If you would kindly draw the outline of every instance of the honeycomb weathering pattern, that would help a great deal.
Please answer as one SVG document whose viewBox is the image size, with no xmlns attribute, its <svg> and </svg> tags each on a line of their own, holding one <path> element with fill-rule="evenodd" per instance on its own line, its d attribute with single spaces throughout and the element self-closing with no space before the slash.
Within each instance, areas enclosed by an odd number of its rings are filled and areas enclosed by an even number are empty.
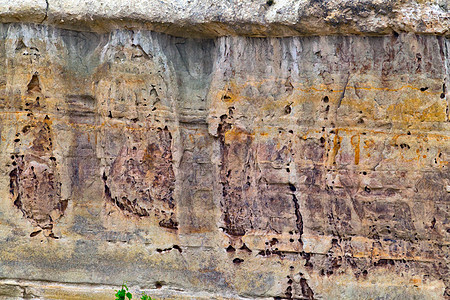
<svg viewBox="0 0 450 300">
<path fill-rule="evenodd" d="M 445 36 L 397 33 L 380 36 L 310 36 L 277 38 L 225 37 L 206 39 L 180 38 L 148 31 L 118 29 L 110 33 L 81 32 L 40 25 L 9 24 L 0 26 L 0 279 L 0 297 L 62 299 L 94 297 L 110 300 L 110 285 L 120 286 L 125 279 L 132 286 L 148 287 L 148 293 L 157 297 L 223 298 L 314 299 L 352 298 L 443 299 L 449 294 L 449 143 L 449 41 Z"/>
<path fill-rule="evenodd" d="M 61 199 L 61 184 L 58 177 L 57 171 L 55 170 L 56 160 L 52 155 L 52 138 L 49 119 L 47 118 L 42 122 L 35 122 L 27 124 L 21 131 L 16 134 L 16 143 L 22 143 L 31 137 L 31 147 L 23 154 L 17 154 L 11 155 L 12 163 L 14 169 L 9 173 L 10 181 L 10 191 L 14 204 L 33 225 L 39 227 L 38 231 L 31 232 L 31 235 L 43 230 L 46 235 L 57 239 L 52 231 L 54 225 L 64 213 L 67 207 L 67 200 Z"/>
<path fill-rule="evenodd" d="M 172 137 L 167 127 L 163 128 L 151 128 L 147 130 L 140 136 L 132 133 L 124 146 L 120 150 L 117 157 L 112 164 L 108 176 L 104 175 L 106 197 L 123 210 L 141 217 L 153 216 L 157 217 L 159 224 L 164 227 L 176 229 L 178 225 L 175 214 L 175 204 L 173 196 L 173 192 L 175 180 L 172 157 L 171 147 Z"/>
<path fill-rule="evenodd" d="M 228 233 L 235 236 L 244 236 L 246 232 L 256 230 L 271 233 L 280 234 L 284 232 L 293 231 L 301 236 L 303 229 L 302 219 L 295 193 L 295 186 L 286 182 L 281 181 L 272 175 L 268 164 L 277 162 L 281 164 L 287 161 L 291 150 L 289 144 L 276 150 L 275 141 L 271 140 L 263 144 L 254 143 L 252 135 L 247 132 L 237 129 L 226 129 L 228 124 L 224 123 L 219 129 L 219 137 L 222 156 L 220 177 L 223 188 L 223 220 L 225 224 L 224 230 Z M 283 168 L 283 172 L 287 171 Z"/>
</svg>

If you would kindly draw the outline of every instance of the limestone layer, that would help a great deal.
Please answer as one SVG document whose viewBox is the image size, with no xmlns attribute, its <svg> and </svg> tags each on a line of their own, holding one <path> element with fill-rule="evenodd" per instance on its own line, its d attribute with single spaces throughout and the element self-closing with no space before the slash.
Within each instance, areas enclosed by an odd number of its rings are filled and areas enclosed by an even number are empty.
<svg viewBox="0 0 450 300">
<path fill-rule="evenodd" d="M 327 1 L 307 0 L 220 0 L 184 0 L 172 1 L 150 0 L 117 1 L 113 0 L 22 0 L 18 1 L 0 0 L 0 23 L 25 22 L 46 24 L 69 29 L 100 32 L 108 32 L 112 30 L 125 28 L 134 30 L 143 29 L 168 33 L 176 36 L 195 37 L 210 37 L 232 35 L 259 36 L 288 36 L 344 34 L 368 34 L 377 35 L 395 32 L 410 32 L 428 34 L 449 35 L 449 14 L 450 4 L 448 0 L 331 0 Z"/>
</svg>

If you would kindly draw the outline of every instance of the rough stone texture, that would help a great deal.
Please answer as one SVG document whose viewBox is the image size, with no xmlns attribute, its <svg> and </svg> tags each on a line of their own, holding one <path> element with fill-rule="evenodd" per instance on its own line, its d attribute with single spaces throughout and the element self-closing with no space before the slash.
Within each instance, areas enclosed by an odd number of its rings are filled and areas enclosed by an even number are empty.
<svg viewBox="0 0 450 300">
<path fill-rule="evenodd" d="M 71 29 L 96 29 L 97 33 L 32 24 L 1 24 L 0 32 L 0 299 L 111 299 L 115 289 L 126 279 L 134 291 L 143 290 L 159 298 L 184 299 L 445 299 L 450 297 L 450 170 L 449 115 L 450 41 L 445 35 L 448 25 L 448 2 L 411 2 L 373 3 L 363 22 L 350 8 L 350 22 L 337 18 L 336 25 L 325 25 L 326 16 L 300 18 L 288 27 L 275 17 L 268 20 L 260 10 L 244 15 L 258 4 L 269 12 L 289 2 L 242 4 L 234 22 L 225 18 L 216 26 L 207 22 L 213 15 L 196 15 L 172 4 L 173 10 L 153 10 L 154 14 L 170 14 L 168 24 L 158 25 L 153 14 L 140 20 L 132 8 L 117 11 L 104 9 L 104 19 L 94 13 L 103 2 L 91 2 L 93 22 L 86 22 L 82 4 L 48 0 L 41 10 L 33 1 L 1 4 L 3 22 L 30 20 L 44 13 L 43 23 L 61 26 L 56 20 L 59 13 Z M 383 36 L 356 35 L 268 37 L 227 36 L 204 39 L 184 38 L 148 31 L 144 27 L 171 33 L 176 27 L 180 35 L 220 36 L 235 33 L 246 35 L 297 35 L 303 33 L 391 33 Z M 442 15 L 439 23 L 409 26 L 418 15 L 400 16 L 407 7 L 423 8 L 423 19 Z M 121 29 L 100 33 L 127 23 L 126 14 L 143 30 Z M 295 2 L 299 5 L 310 5 L 311 10 L 292 10 L 307 13 L 325 7 L 322 2 Z M 381 23 L 368 22 L 375 11 Z M 338 12 L 343 8 L 334 2 L 327 5 Z M 309 31 L 296 31 L 306 23 L 311 24 Z M 180 21 L 181 17 L 192 21 L 187 25 Z M 63 11 L 73 11 L 73 19 Z M 223 10 L 224 17 L 234 11 Z M 244 27 L 238 18 L 247 20 Z"/>
<path fill-rule="evenodd" d="M 395 32 L 411 32 L 427 34 L 449 34 L 449 14 L 450 4 L 448 0 L 272 0 L 183 0 L 171 1 L 149 0 L 118 1 L 108 0 L 24 0 L 18 1 L 0 0 L 0 22 L 35 22 L 70 29 L 103 32 L 124 28 L 137 30 L 144 29 L 168 33 L 172 35 L 189 37 L 194 36 L 212 37 L 230 35 L 265 36 L 287 36 L 341 34 L 385 34 Z"/>
</svg>

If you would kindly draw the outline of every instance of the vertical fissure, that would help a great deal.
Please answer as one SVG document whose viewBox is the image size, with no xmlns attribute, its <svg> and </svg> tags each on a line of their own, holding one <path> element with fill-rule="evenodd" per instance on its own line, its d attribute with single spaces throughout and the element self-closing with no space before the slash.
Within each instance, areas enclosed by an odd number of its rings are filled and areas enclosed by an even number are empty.
<svg viewBox="0 0 450 300">
<path fill-rule="evenodd" d="M 303 233 L 303 219 L 302 215 L 300 211 L 300 207 L 299 202 L 295 194 L 293 192 L 292 194 L 292 198 L 294 205 L 296 220 L 296 227 L 299 233 L 299 238 L 298 240 L 301 245 L 303 245 L 302 237 Z"/>
</svg>

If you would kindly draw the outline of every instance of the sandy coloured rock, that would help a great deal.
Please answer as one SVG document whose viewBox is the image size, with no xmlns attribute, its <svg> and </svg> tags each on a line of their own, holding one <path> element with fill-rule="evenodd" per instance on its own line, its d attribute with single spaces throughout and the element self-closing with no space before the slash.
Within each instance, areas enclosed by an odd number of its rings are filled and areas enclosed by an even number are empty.
<svg viewBox="0 0 450 300">
<path fill-rule="evenodd" d="M 164 299 L 445 299 L 450 297 L 450 192 L 450 120 L 449 116 L 450 44 L 448 37 L 448 2 L 444 1 L 222 1 L 136 1 L 126 5 L 108 1 L 0 1 L 0 114 L 0 299 L 110 299 L 121 282 L 128 281 L 136 298 L 138 289 Z"/>
</svg>

